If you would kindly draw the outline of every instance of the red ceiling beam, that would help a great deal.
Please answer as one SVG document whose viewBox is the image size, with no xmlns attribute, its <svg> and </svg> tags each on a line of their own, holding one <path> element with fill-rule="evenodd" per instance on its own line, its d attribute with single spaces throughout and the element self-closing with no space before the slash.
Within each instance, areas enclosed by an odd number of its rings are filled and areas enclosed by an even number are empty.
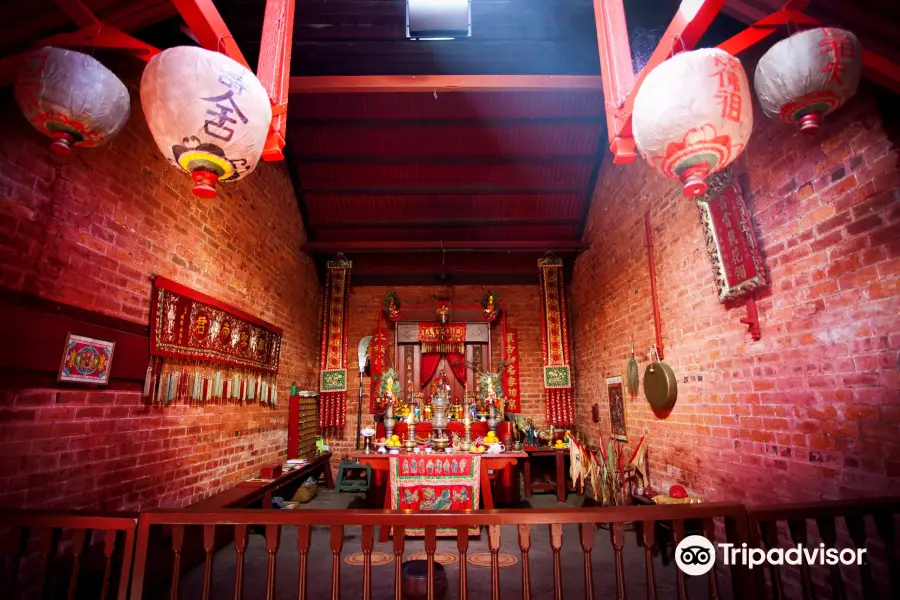
<svg viewBox="0 0 900 600">
<path fill-rule="evenodd" d="M 93 13 L 79 0 L 54 0 L 58 7 L 63 10 L 70 19 L 72 19 L 79 28 L 86 28 L 98 25 L 99 21 Z"/>
<path fill-rule="evenodd" d="M 733 55 L 737 54 L 761 41 L 776 32 L 791 24 L 798 26 L 813 26 L 820 25 L 819 21 L 794 10 L 788 10 L 784 8 L 756 22 L 750 27 L 732 37 L 719 45 L 718 48 Z"/>
<path fill-rule="evenodd" d="M 206 49 L 222 53 L 250 69 L 246 60 L 215 6 L 212 0 L 171 0 L 187 25 L 191 29 L 200 45 Z"/>
<path fill-rule="evenodd" d="M 438 92 L 549 91 L 555 89 L 600 91 L 603 86 L 601 76 L 542 75 L 406 75 L 402 76 L 315 76 L 290 78 L 290 93 L 339 93 L 418 92 L 429 93 Z"/>
<path fill-rule="evenodd" d="M 624 165 L 637 159 L 631 129 L 631 116 L 634 100 L 642 82 L 651 70 L 676 53 L 693 49 L 723 6 L 726 0 L 694 0 L 683 2 L 647 63 L 635 78 L 631 88 L 624 97 L 615 97 L 604 89 L 609 117 L 614 126 L 608 129 L 611 150 L 615 154 L 614 163 Z M 610 78 L 619 86 L 628 80 L 623 71 L 631 68 L 631 54 L 627 39 L 627 30 L 621 0 L 594 0 L 595 15 L 601 60 L 601 70 L 605 80 Z M 611 66 L 613 70 L 611 77 L 606 72 Z"/>
<path fill-rule="evenodd" d="M 116 50 L 132 54 L 144 61 L 149 61 L 154 55 L 159 54 L 160 50 L 125 33 L 114 27 L 99 23 L 72 33 L 62 33 L 42 39 L 36 45 L 41 46 L 51 46 L 75 48 L 90 48 Z"/>
<path fill-rule="evenodd" d="M 270 97 L 273 114 L 270 130 L 262 154 L 263 159 L 267 161 L 283 160 L 287 122 L 287 108 L 290 85 L 290 67 L 295 0 L 267 0 L 262 33 L 262 41 L 257 72 L 257 76 Z"/>
<path fill-rule="evenodd" d="M 316 253 L 333 253 L 338 252 L 359 253 L 445 252 L 454 252 L 492 251 L 513 252 L 579 252 L 588 249 L 588 244 L 580 241 L 560 241 L 389 241 L 329 242 L 308 242 L 301 247 L 304 251 Z"/>
</svg>

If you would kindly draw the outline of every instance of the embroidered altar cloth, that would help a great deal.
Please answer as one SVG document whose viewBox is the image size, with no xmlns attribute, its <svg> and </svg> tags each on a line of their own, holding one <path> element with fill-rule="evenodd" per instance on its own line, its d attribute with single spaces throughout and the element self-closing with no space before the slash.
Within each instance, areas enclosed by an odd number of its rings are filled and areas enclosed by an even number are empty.
<svg viewBox="0 0 900 600">
<path fill-rule="evenodd" d="M 434 510 L 473 510 L 478 508 L 480 489 L 480 457 L 466 454 L 456 455 L 417 455 L 389 457 L 389 473 L 391 504 L 392 510 L 411 510 L 415 511 Z M 456 536 L 456 528 L 438 528 L 438 535 Z M 406 535 L 424 535 L 424 529 L 405 529 Z M 480 531 L 475 527 L 470 530 L 470 534 L 475 535 Z"/>
</svg>

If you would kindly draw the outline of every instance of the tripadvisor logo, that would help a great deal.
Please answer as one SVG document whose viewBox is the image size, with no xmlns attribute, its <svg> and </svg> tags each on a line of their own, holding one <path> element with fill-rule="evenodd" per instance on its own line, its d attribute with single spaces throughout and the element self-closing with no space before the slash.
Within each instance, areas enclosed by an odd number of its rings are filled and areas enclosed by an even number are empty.
<svg viewBox="0 0 900 600">
<path fill-rule="evenodd" d="M 731 543 L 716 544 L 722 552 L 723 564 L 727 566 L 740 564 L 751 569 L 764 564 L 775 565 L 798 565 L 802 564 L 815 565 L 862 565 L 865 560 L 866 549 L 838 548 L 826 548 L 824 544 L 820 544 L 816 547 L 806 547 L 800 544 L 787 548 L 772 548 L 767 551 L 762 549 L 749 547 L 745 543 L 738 547 Z M 692 535 L 683 539 L 677 546 L 675 552 L 676 565 L 685 573 L 694 576 L 706 574 L 713 568 L 716 558 L 716 548 L 707 538 L 697 535 Z"/>
</svg>

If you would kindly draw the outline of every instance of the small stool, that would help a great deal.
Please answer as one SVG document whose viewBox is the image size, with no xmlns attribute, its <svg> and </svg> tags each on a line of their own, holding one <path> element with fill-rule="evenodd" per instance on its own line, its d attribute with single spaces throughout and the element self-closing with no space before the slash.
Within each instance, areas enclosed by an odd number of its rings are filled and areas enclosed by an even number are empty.
<svg viewBox="0 0 900 600">
<path fill-rule="evenodd" d="M 402 600 L 427 600 L 427 560 L 412 560 L 402 563 Z M 434 565 L 434 600 L 444 600 L 448 590 L 448 581 L 445 568 L 435 560 Z"/>
<path fill-rule="evenodd" d="M 372 471 L 370 466 L 350 461 L 341 461 L 338 466 L 338 470 L 336 488 L 337 492 L 365 492 L 369 489 L 372 476 Z"/>
</svg>

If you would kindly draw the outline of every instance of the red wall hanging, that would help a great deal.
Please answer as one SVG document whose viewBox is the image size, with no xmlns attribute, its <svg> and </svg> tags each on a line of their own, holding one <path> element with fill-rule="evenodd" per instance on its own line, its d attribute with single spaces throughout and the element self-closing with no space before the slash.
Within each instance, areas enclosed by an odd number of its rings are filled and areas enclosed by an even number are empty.
<svg viewBox="0 0 900 600">
<path fill-rule="evenodd" d="M 545 390 L 547 419 L 550 424 L 567 426 L 574 425 L 575 419 L 571 374 L 569 359 L 567 316 L 562 260 L 554 256 L 546 256 L 538 260 L 540 276 L 542 316 L 543 314 L 542 341 L 544 358 L 543 381 Z"/>
<path fill-rule="evenodd" d="M 519 347 L 519 341 L 517 329 L 507 327 L 505 333 L 505 337 L 503 345 L 503 360 L 506 366 L 502 375 L 505 403 L 504 412 L 520 413 L 521 409 L 521 401 Z"/>
<path fill-rule="evenodd" d="M 327 262 L 327 275 L 322 338 L 319 425 L 320 429 L 343 429 L 346 418 L 347 366 L 347 345 L 349 305 L 348 300 L 352 263 L 341 254 Z"/>
</svg>

